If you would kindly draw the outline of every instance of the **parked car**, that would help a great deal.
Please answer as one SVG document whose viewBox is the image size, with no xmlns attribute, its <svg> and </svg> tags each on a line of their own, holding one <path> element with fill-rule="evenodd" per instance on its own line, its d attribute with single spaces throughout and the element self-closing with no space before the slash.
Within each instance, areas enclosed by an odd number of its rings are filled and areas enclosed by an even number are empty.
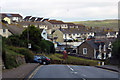
<svg viewBox="0 0 120 80">
<path fill-rule="evenodd" d="M 38 56 L 34 56 L 34 61 L 38 63 L 46 65 L 46 64 L 50 64 L 50 58 L 49 58 L 45 56 L 36 55 Z"/>
</svg>

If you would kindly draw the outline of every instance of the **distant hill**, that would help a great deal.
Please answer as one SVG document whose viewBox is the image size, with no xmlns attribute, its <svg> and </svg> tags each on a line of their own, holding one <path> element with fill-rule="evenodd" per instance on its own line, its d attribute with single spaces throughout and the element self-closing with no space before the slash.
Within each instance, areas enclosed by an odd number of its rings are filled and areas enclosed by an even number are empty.
<svg viewBox="0 0 120 80">
<path fill-rule="evenodd" d="M 99 27 L 104 28 L 102 27 L 107 28 L 108 28 L 112 29 L 116 31 L 118 31 L 118 20 L 116 19 L 112 19 L 108 20 L 97 20 L 91 21 L 93 20 L 89 21 L 77 21 L 72 23 L 78 24 L 82 24 L 86 26 L 87 27 Z"/>
</svg>

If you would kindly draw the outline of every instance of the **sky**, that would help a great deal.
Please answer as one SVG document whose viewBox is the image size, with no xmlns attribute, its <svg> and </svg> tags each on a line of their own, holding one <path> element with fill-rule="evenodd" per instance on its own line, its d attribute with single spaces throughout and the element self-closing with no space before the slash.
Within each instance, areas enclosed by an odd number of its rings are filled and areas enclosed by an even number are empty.
<svg viewBox="0 0 120 80">
<path fill-rule="evenodd" d="M 76 21 L 97 20 L 112 19 L 117 19 L 118 17 L 118 4 L 119 0 L 0 0 L 0 11 L 3 13 L 18 13 L 22 15 L 23 17 L 28 16 L 41 17 L 60 20 L 67 22 Z"/>
</svg>

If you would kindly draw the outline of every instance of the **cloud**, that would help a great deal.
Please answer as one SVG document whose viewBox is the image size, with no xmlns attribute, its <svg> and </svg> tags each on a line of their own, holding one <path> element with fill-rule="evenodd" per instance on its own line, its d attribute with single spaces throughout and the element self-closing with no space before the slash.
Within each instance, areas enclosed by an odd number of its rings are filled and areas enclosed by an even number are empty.
<svg viewBox="0 0 120 80">
<path fill-rule="evenodd" d="M 81 20 L 100 19 L 111 18 L 117 18 L 118 9 L 117 8 L 118 4 L 118 0 L 18 0 L 20 1 L 16 0 L 3 0 L 1 4 L 0 2 L 2 8 L 2 12 L 9 12 L 20 13 L 24 16 L 29 15 L 36 16 L 47 17 L 51 18 L 60 19 L 64 21 L 68 21 Z"/>
</svg>

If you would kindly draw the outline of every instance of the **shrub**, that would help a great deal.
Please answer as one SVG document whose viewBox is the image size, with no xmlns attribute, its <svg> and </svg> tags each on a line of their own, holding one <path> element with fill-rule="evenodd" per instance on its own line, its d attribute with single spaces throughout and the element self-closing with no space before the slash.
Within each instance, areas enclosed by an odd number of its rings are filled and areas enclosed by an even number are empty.
<svg viewBox="0 0 120 80">
<path fill-rule="evenodd" d="M 40 43 L 41 51 L 45 53 L 49 53 L 47 54 L 51 53 L 55 53 L 55 51 L 54 44 L 51 42 L 46 40 L 42 40 Z"/>
<path fill-rule="evenodd" d="M 29 50 L 25 48 L 19 48 L 11 46 L 9 47 L 8 48 L 16 52 L 25 56 L 25 59 L 27 63 L 32 62 L 33 62 L 34 57 L 33 53 Z"/>
<path fill-rule="evenodd" d="M 20 65 L 16 63 L 15 55 L 7 54 L 5 57 L 5 62 L 4 62 L 6 69 L 10 69 L 18 66 Z"/>
<path fill-rule="evenodd" d="M 18 63 L 17 60 L 17 56 L 19 56 L 23 57 L 23 55 L 21 55 L 11 50 L 7 49 L 5 49 L 4 57 L 3 62 L 4 60 L 4 64 L 6 68 L 6 69 L 10 69 L 18 66 L 22 64 L 24 63 Z"/>
</svg>

